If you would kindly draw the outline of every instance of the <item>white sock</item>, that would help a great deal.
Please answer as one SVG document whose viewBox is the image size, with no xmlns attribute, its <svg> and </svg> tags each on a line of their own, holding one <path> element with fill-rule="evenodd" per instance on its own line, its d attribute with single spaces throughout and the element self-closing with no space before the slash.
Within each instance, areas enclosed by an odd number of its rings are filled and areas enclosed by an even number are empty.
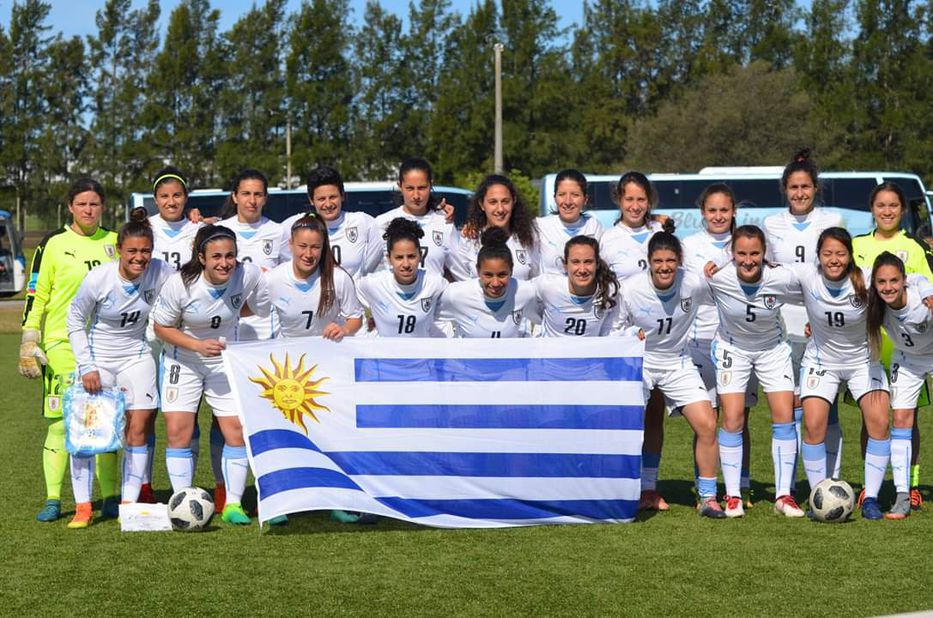
<svg viewBox="0 0 933 618">
<path fill-rule="evenodd" d="M 210 436 L 210 453 L 211 465 L 215 481 L 215 484 L 222 484 L 224 481 L 222 458 L 224 445 L 224 438 L 218 426 L 214 425 L 211 429 Z"/>
<path fill-rule="evenodd" d="M 226 504 L 240 504 L 244 493 L 249 465 L 245 446 L 235 447 L 224 445 L 222 454 L 223 464 L 223 476 L 226 489 Z"/>
<path fill-rule="evenodd" d="M 166 461 L 167 469 L 173 491 L 175 492 L 193 485 L 193 458 L 190 448 L 166 448 Z"/>
<path fill-rule="evenodd" d="M 803 442 L 802 447 L 802 457 L 806 475 L 812 491 L 817 484 L 826 478 L 827 466 L 826 443 L 810 444 Z"/>
<path fill-rule="evenodd" d="M 910 491 L 910 464 L 912 453 L 912 446 L 911 442 L 912 432 L 912 428 L 892 428 L 891 433 L 891 449 L 890 462 L 892 469 L 892 475 L 895 488 L 897 493 L 905 493 Z"/>
<path fill-rule="evenodd" d="M 128 502 L 137 502 L 138 500 L 143 477 L 145 473 L 148 462 L 148 448 L 145 446 L 127 446 L 124 451 L 123 467 L 122 500 Z"/>
<path fill-rule="evenodd" d="M 775 478 L 776 499 L 790 494 L 791 487 L 797 453 L 797 437 L 794 423 L 772 423 L 772 455 Z"/>
<path fill-rule="evenodd" d="M 883 440 L 876 440 L 869 437 L 866 451 L 864 468 L 865 480 L 865 493 L 866 497 L 877 498 L 882 483 L 887 469 L 891 454 L 891 442 L 890 438 Z"/>
<path fill-rule="evenodd" d="M 741 431 L 732 433 L 720 428 L 718 435 L 720 458 L 723 478 L 726 494 L 733 497 L 741 496 L 740 484 L 743 446 L 743 440 Z"/>
<path fill-rule="evenodd" d="M 70 459 L 71 477 L 75 503 L 82 503 L 91 502 L 93 487 L 95 464 L 95 456 L 84 457 L 80 457 L 72 455 Z"/>
</svg>

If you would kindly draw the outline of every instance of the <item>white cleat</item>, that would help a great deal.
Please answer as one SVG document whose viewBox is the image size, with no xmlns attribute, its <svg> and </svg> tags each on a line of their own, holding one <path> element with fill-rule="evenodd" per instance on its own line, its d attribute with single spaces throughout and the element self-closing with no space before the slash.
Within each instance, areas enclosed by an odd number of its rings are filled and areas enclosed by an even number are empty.
<svg viewBox="0 0 933 618">
<path fill-rule="evenodd" d="M 736 518 L 743 517 L 745 513 L 741 497 L 735 496 L 725 496 L 724 498 L 726 505 L 725 512 L 726 518 Z"/>
<path fill-rule="evenodd" d="M 793 498 L 789 495 L 779 497 L 774 504 L 774 512 L 790 518 L 803 518 L 806 514 L 797 504 Z"/>
</svg>

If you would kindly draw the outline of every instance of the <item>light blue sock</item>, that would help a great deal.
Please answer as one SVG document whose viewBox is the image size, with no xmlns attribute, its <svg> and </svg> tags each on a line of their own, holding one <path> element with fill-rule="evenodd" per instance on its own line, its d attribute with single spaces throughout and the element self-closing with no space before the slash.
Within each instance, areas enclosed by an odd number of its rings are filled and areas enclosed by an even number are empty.
<svg viewBox="0 0 933 618">
<path fill-rule="evenodd" d="M 720 428 L 718 434 L 720 456 L 723 478 L 727 496 L 740 496 L 740 474 L 741 468 L 743 439 L 741 431 L 733 433 Z"/>
<path fill-rule="evenodd" d="M 173 493 L 193 485 L 193 456 L 190 448 L 166 448 L 166 465 L 173 491 Z"/>
<path fill-rule="evenodd" d="M 696 481 L 698 493 L 702 501 L 703 500 L 716 497 L 716 477 L 697 477 Z"/>
<path fill-rule="evenodd" d="M 804 441 L 802 444 L 802 455 L 805 471 L 811 490 L 820 482 L 826 478 L 826 446 L 823 442 L 816 444 L 810 444 Z"/>
<path fill-rule="evenodd" d="M 867 444 L 864 469 L 865 477 L 865 496 L 871 498 L 877 498 L 891 455 L 891 439 L 879 440 L 869 438 Z"/>
</svg>

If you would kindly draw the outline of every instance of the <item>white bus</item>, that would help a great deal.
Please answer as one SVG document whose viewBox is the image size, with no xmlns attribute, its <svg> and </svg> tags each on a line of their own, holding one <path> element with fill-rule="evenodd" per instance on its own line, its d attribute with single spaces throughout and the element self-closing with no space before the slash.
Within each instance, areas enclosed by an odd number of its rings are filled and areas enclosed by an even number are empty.
<svg viewBox="0 0 933 618">
<path fill-rule="evenodd" d="M 648 175 L 659 195 L 659 203 L 655 212 L 671 217 L 675 221 L 677 235 L 683 238 L 700 230 L 703 223 L 697 201 L 704 189 L 712 183 L 725 183 L 732 188 L 739 206 L 737 224 L 763 225 L 764 218 L 788 208 L 779 184 L 784 167 L 757 167 L 715 168 L 711 167 L 694 174 L 661 173 Z M 919 176 L 910 173 L 892 172 L 821 172 L 819 198 L 822 207 L 839 212 L 843 217 L 852 236 L 870 232 L 874 228 L 868 202 L 870 193 L 875 186 L 885 181 L 897 183 L 903 190 L 908 201 L 908 211 L 901 222 L 904 229 L 921 237 L 930 238 L 930 198 Z M 611 190 L 621 175 L 586 175 L 588 182 L 589 208 L 606 228 L 614 225 L 619 216 L 619 208 L 611 196 Z M 555 174 L 544 176 L 541 189 L 540 214 L 545 215 L 557 211 L 553 199 Z"/>
<path fill-rule="evenodd" d="M 0 297 L 6 297 L 13 296 L 23 290 L 26 280 L 26 269 L 25 258 L 22 250 L 20 233 L 15 224 L 15 219 L 8 210 L 0 210 Z"/>
</svg>

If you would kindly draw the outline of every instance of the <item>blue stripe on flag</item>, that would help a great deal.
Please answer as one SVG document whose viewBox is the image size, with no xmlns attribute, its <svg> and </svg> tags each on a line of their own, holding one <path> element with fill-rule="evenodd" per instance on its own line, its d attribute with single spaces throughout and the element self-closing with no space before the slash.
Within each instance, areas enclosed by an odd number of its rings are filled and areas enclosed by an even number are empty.
<svg viewBox="0 0 933 618">
<path fill-rule="evenodd" d="M 578 429 L 641 430 L 643 426 L 643 407 L 619 405 L 440 405 L 356 405 L 356 422 L 358 428 L 476 428 L 509 429 L 537 428 L 546 429 Z"/>
<path fill-rule="evenodd" d="M 362 491 L 362 489 L 347 476 L 341 472 L 322 468 L 304 467 L 300 468 L 290 468 L 277 470 L 260 476 L 257 480 L 260 496 L 264 499 L 281 492 L 297 489 L 310 488 L 342 488 Z"/>
<path fill-rule="evenodd" d="M 470 359 L 417 358 L 407 359 L 385 358 L 355 358 L 355 378 L 357 382 L 487 382 L 506 381 L 551 381 L 566 382 L 591 381 L 642 381 L 642 357 L 611 358 L 498 358 Z"/>
<path fill-rule="evenodd" d="M 268 430 L 260 431 L 249 436 L 249 442 L 253 456 L 272 450 L 286 448 L 291 448 L 306 449 L 320 452 L 320 450 L 310 439 L 303 435 L 291 430 Z"/>
<path fill-rule="evenodd" d="M 389 497 L 375 499 L 393 509 L 413 518 L 441 515 L 453 515 L 467 518 L 504 520 L 513 519 L 540 519 L 564 516 L 576 516 L 597 519 L 630 519 L 636 516 L 638 500 L 527 500 L 505 499 L 412 499 Z"/>
</svg>

